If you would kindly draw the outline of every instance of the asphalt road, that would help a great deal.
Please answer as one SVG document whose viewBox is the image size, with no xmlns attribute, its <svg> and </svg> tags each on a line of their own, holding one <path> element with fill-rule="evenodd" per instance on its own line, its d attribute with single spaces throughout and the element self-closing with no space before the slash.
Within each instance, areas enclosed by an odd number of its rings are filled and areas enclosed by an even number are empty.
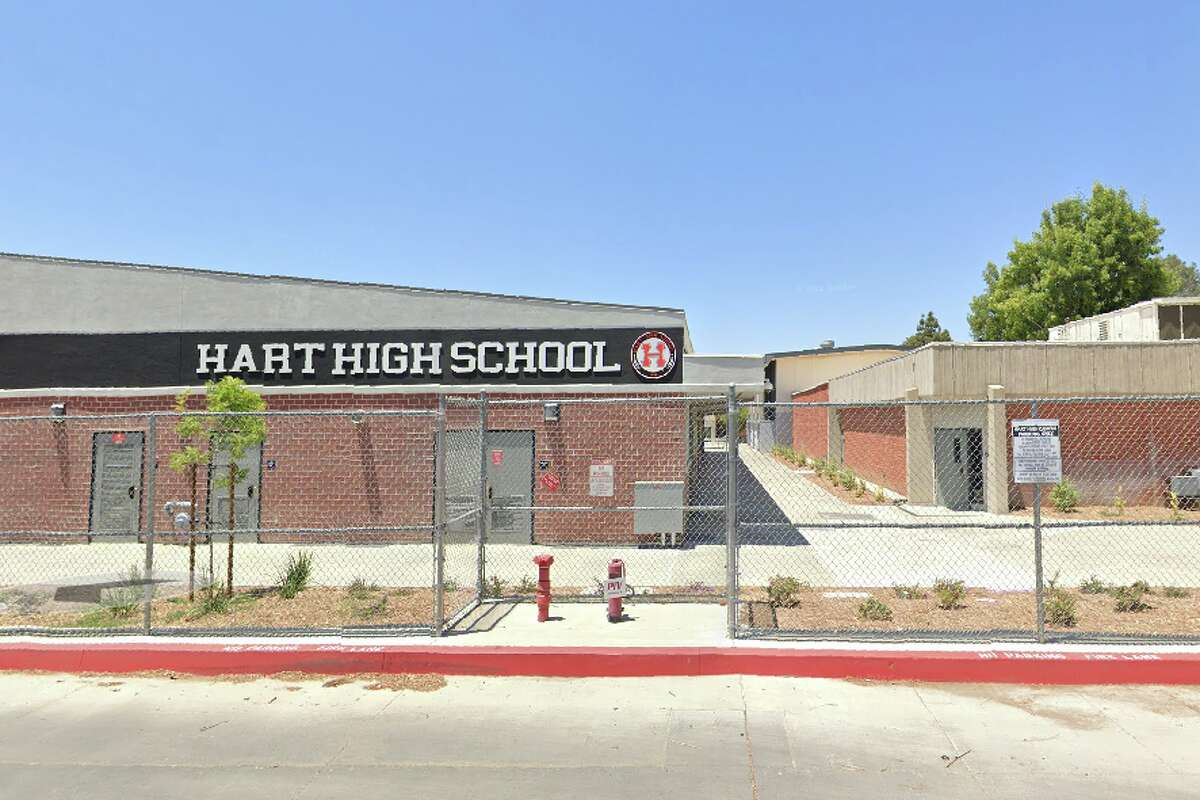
<svg viewBox="0 0 1200 800">
<path fill-rule="evenodd" d="M 1048 688 L 872 684 L 806 679 L 739 678 L 562 680 L 453 678 L 434 692 L 368 690 L 363 682 L 335 686 L 271 679 L 240 683 L 186 679 L 4 674 L 0 676 L 0 797 L 77 798 L 376 798 L 806 798 L 941 797 L 954 798 L 1195 797 L 1200 773 L 1200 688 Z"/>
</svg>

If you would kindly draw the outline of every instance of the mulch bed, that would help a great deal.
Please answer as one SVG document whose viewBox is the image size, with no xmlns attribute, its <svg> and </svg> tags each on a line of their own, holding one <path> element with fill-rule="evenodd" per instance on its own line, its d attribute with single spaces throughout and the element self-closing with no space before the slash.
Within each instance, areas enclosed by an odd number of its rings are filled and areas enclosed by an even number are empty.
<svg viewBox="0 0 1200 800">
<path fill-rule="evenodd" d="M 822 477 L 810 468 L 801 469 L 794 464 L 777 455 L 772 454 L 772 458 L 778 462 L 828 493 L 849 504 L 858 505 L 876 506 L 893 504 L 895 501 L 888 499 L 879 502 L 874 499 L 873 493 L 869 490 L 860 496 L 836 483 Z"/>
<path fill-rule="evenodd" d="M 183 596 L 155 599 L 152 604 L 151 621 L 153 627 L 204 628 L 305 628 L 363 626 L 407 626 L 431 624 L 433 613 L 433 591 L 425 588 L 376 588 L 353 592 L 345 588 L 312 587 L 287 600 L 271 589 L 238 590 L 225 609 L 205 609 L 202 592 L 192 604 Z M 122 615 L 105 608 L 98 608 L 82 613 L 78 611 L 57 611 L 27 614 L 11 613 L 0 614 L 0 626 L 82 627 L 86 628 L 141 627 L 142 608 L 140 601 L 130 615 Z M 473 590 L 446 591 L 445 606 L 449 614 L 464 606 L 474 594 Z"/>
<path fill-rule="evenodd" d="M 1036 615 L 1034 594 L 1024 592 L 1000 592 L 969 588 L 959 607 L 950 611 L 939 608 L 931 590 L 925 599 L 902 599 L 891 589 L 853 589 L 827 587 L 805 590 L 800 593 L 798 607 L 772 609 L 766 601 L 766 589 L 744 591 L 740 614 L 742 623 L 754 628 L 801 631 L 822 630 L 935 631 L 1035 630 Z M 1200 589 L 1192 588 L 1187 598 L 1166 598 L 1159 587 L 1153 593 L 1143 597 L 1151 608 L 1138 612 L 1115 612 L 1113 598 L 1106 594 L 1084 594 L 1076 590 L 1067 590 L 1076 602 L 1077 625 L 1068 629 L 1047 624 L 1048 630 L 1145 635 L 1200 635 Z M 892 621 L 874 621 L 863 619 L 857 611 L 865 597 L 824 597 L 822 592 L 837 591 L 865 593 L 887 605 L 893 613 Z"/>
</svg>

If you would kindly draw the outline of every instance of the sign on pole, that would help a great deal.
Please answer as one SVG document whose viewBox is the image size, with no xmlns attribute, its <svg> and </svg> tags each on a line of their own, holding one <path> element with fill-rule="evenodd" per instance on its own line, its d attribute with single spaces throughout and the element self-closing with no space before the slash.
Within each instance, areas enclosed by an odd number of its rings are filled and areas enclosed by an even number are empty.
<svg viewBox="0 0 1200 800">
<path fill-rule="evenodd" d="M 1012 421 L 1013 474 L 1015 484 L 1058 484 L 1062 479 L 1060 435 L 1059 419 L 1026 419 Z"/>
</svg>

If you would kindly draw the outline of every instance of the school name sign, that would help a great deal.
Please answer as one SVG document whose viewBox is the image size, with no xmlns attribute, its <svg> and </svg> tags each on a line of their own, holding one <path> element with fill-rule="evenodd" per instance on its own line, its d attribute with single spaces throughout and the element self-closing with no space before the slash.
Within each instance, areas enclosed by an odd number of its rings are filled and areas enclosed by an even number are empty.
<svg viewBox="0 0 1200 800">
<path fill-rule="evenodd" d="M 0 388 L 58 388 L 186 386 L 232 374 L 254 384 L 297 385 L 390 384 L 481 385 L 682 383 L 682 358 L 676 353 L 683 340 L 683 329 L 602 328 L 582 330 L 523 329 L 461 330 L 187 332 L 131 334 L 27 334 L 0 336 Z"/>
</svg>

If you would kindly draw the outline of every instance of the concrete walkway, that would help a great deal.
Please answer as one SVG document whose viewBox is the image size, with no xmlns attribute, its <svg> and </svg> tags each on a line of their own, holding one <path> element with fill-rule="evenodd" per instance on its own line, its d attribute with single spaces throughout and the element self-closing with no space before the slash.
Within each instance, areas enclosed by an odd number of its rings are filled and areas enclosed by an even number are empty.
<svg viewBox="0 0 1200 800">
<path fill-rule="evenodd" d="M 478 797 L 493 800 L 621 796 L 639 798 L 965 798 L 1122 798 L 1151 796 L 1161 800 L 1194 797 L 1200 769 L 1193 750 L 1200 735 L 1200 690 L 1156 687 L 1033 688 L 980 685 L 941 686 L 744 677 L 604 679 L 450 678 L 444 687 L 430 692 L 365 690 L 368 680 L 326 687 L 319 681 L 263 679 L 250 683 L 158 678 L 0 674 L 0 797 L 124 800 L 131 797 L 292 798 Z"/>
</svg>

